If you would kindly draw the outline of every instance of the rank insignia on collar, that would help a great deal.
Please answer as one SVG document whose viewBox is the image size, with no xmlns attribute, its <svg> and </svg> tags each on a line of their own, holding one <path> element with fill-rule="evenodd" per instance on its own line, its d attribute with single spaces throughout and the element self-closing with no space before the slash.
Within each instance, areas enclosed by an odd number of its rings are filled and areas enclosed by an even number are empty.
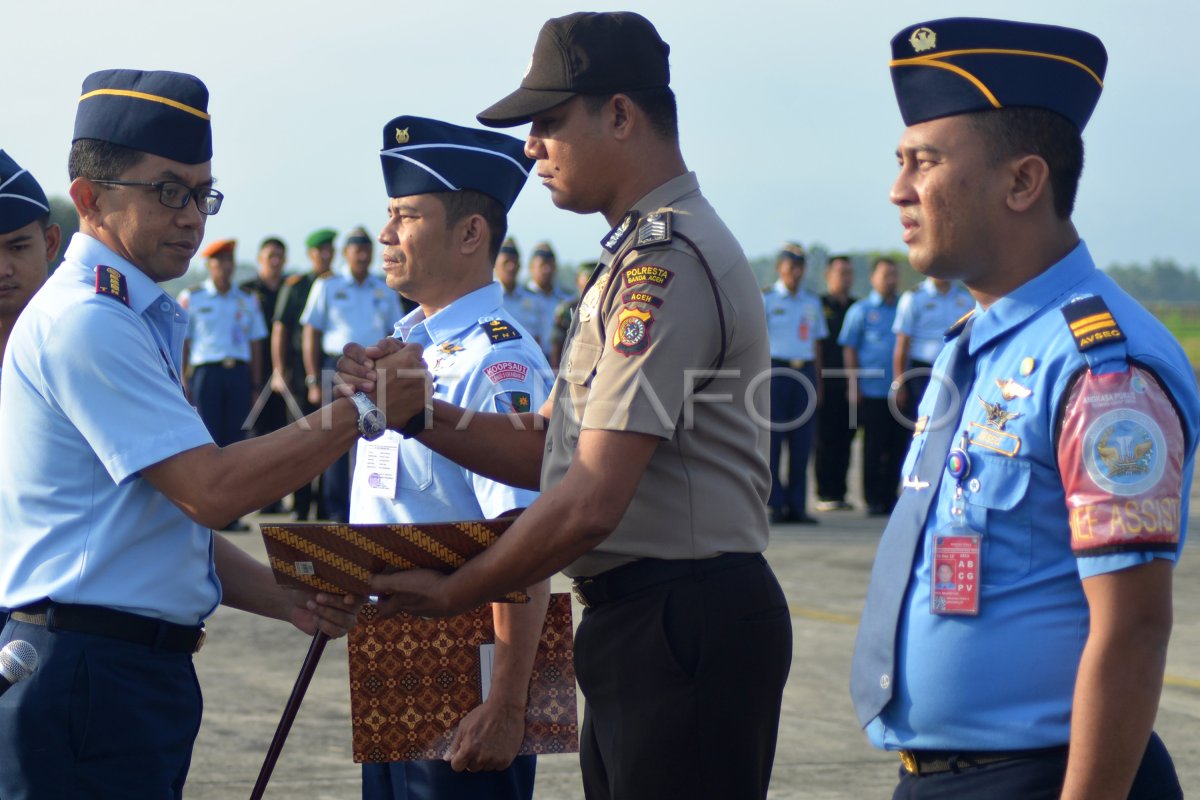
<svg viewBox="0 0 1200 800">
<path fill-rule="evenodd" d="M 498 319 L 494 319 L 489 321 L 480 323 L 480 327 L 484 330 L 490 340 L 493 344 L 505 341 L 523 338 L 521 334 L 507 323 Z"/>
<path fill-rule="evenodd" d="M 625 240 L 632 231 L 639 217 L 639 212 L 635 211 L 628 212 L 620 223 L 610 231 L 608 235 L 601 242 L 603 248 L 609 252 L 615 254 Z"/>
<path fill-rule="evenodd" d="M 1081 352 L 1106 343 L 1126 341 L 1126 337 L 1102 298 L 1098 296 L 1092 295 L 1072 302 L 1065 306 L 1061 310 L 1069 326 L 1078 348 Z"/>
<path fill-rule="evenodd" d="M 438 347 L 439 351 L 446 354 L 451 354 L 464 351 L 464 347 L 452 341 L 448 341 L 441 343 Z"/>
<path fill-rule="evenodd" d="M 984 407 L 986 411 L 988 425 L 993 426 L 996 430 L 1003 431 L 1008 422 L 1023 415 L 1019 412 L 1009 412 L 999 403 L 989 403 L 977 395 L 977 398 Z"/>
<path fill-rule="evenodd" d="M 671 242 L 671 212 L 657 212 L 648 215 L 639 226 L 635 246 L 639 248 L 667 243 Z"/>
<path fill-rule="evenodd" d="M 117 270 L 108 266 L 98 265 L 95 270 L 96 274 L 95 293 L 108 296 L 118 300 L 128 306 L 130 305 L 127 281 L 123 274 Z"/>
<path fill-rule="evenodd" d="M 1032 393 L 1030 389 L 1018 383 L 1009 377 L 1008 379 L 996 379 L 996 383 L 1000 390 L 1004 400 L 1009 401 L 1018 398 L 1028 398 Z"/>
</svg>

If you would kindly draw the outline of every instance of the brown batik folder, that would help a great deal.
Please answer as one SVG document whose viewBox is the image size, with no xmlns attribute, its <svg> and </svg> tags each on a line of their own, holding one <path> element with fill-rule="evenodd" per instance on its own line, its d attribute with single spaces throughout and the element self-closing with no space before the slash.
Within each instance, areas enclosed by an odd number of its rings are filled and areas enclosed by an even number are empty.
<svg viewBox="0 0 1200 800">
<path fill-rule="evenodd" d="M 460 720 L 483 701 L 483 674 L 489 671 L 485 646 L 495 642 L 491 605 L 453 618 L 424 619 L 404 614 L 380 620 L 376 606 L 365 606 L 348 639 L 354 760 L 359 763 L 442 759 Z M 578 753 L 578 731 L 570 596 L 556 593 L 551 598 L 530 681 L 525 734 L 520 754 Z"/>
<path fill-rule="evenodd" d="M 370 595 L 368 581 L 371 574 L 408 569 L 423 568 L 450 573 L 492 544 L 512 524 L 513 518 L 413 524 L 266 524 L 261 527 L 269 561 L 278 583 L 285 586 L 304 587 L 332 593 Z M 520 591 L 507 594 L 499 600 L 525 603 L 529 598 Z"/>
</svg>

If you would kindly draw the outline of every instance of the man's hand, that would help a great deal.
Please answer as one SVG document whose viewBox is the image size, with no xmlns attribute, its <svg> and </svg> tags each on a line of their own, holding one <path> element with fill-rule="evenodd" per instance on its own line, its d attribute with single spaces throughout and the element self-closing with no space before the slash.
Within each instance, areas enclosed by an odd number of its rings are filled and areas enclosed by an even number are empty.
<svg viewBox="0 0 1200 800">
<path fill-rule="evenodd" d="M 475 606 L 458 604 L 449 597 L 449 576 L 428 569 L 413 569 L 387 574 L 378 574 L 371 576 L 369 585 L 372 593 L 379 597 L 377 605 L 384 619 L 403 612 L 426 617 L 445 617 L 462 613 Z"/>
<path fill-rule="evenodd" d="M 495 702 L 490 699 L 474 709 L 461 721 L 443 758 L 456 771 L 474 772 L 506 769 L 516 756 L 524 737 L 525 725 L 525 706 Z"/>
<path fill-rule="evenodd" d="M 357 622 L 358 612 L 365 600 L 352 595 L 340 596 L 303 589 L 287 590 L 291 601 L 289 616 L 291 623 L 306 634 L 313 635 L 319 630 L 332 638 L 339 638 L 346 635 Z"/>
<path fill-rule="evenodd" d="M 423 348 L 415 344 L 401 344 L 399 348 L 372 358 L 379 383 L 375 393 L 375 401 L 384 413 L 391 428 L 400 428 L 416 415 L 423 412 L 432 405 L 433 379 L 422 358 Z"/>
<path fill-rule="evenodd" d="M 307 397 L 308 403 L 312 406 L 320 406 L 322 398 L 321 395 L 321 388 L 318 384 L 314 384 L 307 387 Z"/>
<path fill-rule="evenodd" d="M 380 340 L 376 345 L 368 346 L 352 343 L 344 347 L 342 356 L 337 363 L 339 391 L 349 396 L 356 391 L 362 391 L 369 394 L 375 391 L 377 377 L 376 362 L 388 355 L 399 351 L 406 346 L 416 347 L 416 345 L 406 345 L 391 336 Z"/>
<path fill-rule="evenodd" d="M 285 377 L 279 370 L 272 370 L 270 378 L 270 386 L 272 391 L 282 396 L 286 396 L 290 391 Z"/>
</svg>

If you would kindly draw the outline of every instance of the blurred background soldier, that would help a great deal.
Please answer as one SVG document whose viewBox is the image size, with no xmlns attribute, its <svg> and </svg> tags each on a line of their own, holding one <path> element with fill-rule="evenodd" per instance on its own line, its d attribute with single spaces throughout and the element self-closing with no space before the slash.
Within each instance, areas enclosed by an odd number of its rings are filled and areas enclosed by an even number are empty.
<svg viewBox="0 0 1200 800">
<path fill-rule="evenodd" d="M 825 269 L 826 293 L 821 296 L 828 335 L 821 341 L 822 393 L 815 433 L 814 464 L 817 492 L 816 508 L 820 511 L 850 510 L 854 507 L 846 500 L 847 480 L 851 446 L 856 429 L 851 425 L 847 378 L 832 373 L 844 368 L 842 348 L 838 341 L 846 313 L 856 299 L 850 294 L 854 281 L 854 270 L 850 258 L 844 255 L 835 255 L 830 257 Z"/>
<path fill-rule="evenodd" d="M 532 331 L 547 358 L 551 355 L 555 311 L 559 305 L 572 299 L 571 293 L 559 288 L 556 283 L 557 267 L 556 256 L 549 242 L 539 242 L 534 247 L 529 264 L 530 279 L 525 288 L 537 301 L 537 319 L 538 327 Z"/>
</svg>

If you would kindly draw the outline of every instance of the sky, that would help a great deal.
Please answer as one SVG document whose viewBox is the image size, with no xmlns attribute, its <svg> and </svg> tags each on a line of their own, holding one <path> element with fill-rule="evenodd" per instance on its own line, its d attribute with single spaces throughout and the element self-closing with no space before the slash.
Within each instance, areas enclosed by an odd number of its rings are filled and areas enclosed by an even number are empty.
<svg viewBox="0 0 1200 800">
<path fill-rule="evenodd" d="M 1192 61 L 1200 4 L 1178 0 L 1063 2 L 942 2 L 705 0 L 574 4 L 541 0 L 501 3 L 478 0 L 408 4 L 360 0 L 206 2 L 50 0 L 2 5 L 0 146 L 37 177 L 49 195 L 67 196 L 66 161 L 81 82 L 89 72 L 108 68 L 167 69 L 197 74 L 210 89 L 214 145 L 213 172 L 227 201 L 208 224 L 206 240 L 230 236 L 240 241 L 238 261 L 250 262 L 262 237 L 279 234 L 290 244 L 289 265 L 304 264 L 303 239 L 317 227 L 380 229 L 387 216 L 379 156 L 386 121 L 406 113 L 474 126 L 474 115 L 518 86 L 544 20 L 579 10 L 637 10 L 652 20 L 671 47 L 672 84 L 679 100 L 682 152 L 706 194 L 752 259 L 774 253 L 786 239 L 838 251 L 903 250 L 898 214 L 888 201 L 901 125 L 887 69 L 890 37 L 911 23 L 958 15 L 997 16 L 1083 28 L 1101 37 L 1110 53 L 1105 90 L 1084 137 L 1088 156 L 1074 220 L 1101 266 L 1162 258 L 1197 266 L 1194 232 L 1200 224 L 1200 172 L 1195 141 L 1200 127 L 1200 72 Z M 526 255 L 537 240 L 551 240 L 564 264 L 594 259 L 607 226 L 599 215 L 581 216 L 554 208 L 544 187 L 531 179 L 510 214 L 510 229 Z"/>
</svg>

